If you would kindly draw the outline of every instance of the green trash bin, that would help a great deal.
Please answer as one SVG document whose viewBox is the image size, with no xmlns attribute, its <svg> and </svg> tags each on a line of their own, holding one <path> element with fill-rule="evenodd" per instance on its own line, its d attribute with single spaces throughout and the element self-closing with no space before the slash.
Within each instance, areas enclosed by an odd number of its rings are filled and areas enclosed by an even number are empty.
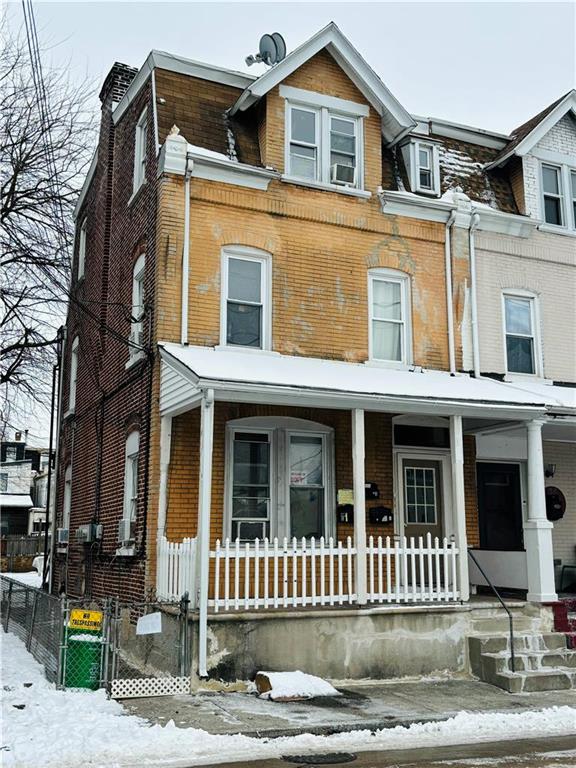
<svg viewBox="0 0 576 768">
<path fill-rule="evenodd" d="M 82 688 L 94 690 L 99 689 L 102 651 L 102 643 L 100 634 L 73 631 L 67 632 L 67 646 L 65 680 L 65 686 L 72 688 Z"/>
</svg>

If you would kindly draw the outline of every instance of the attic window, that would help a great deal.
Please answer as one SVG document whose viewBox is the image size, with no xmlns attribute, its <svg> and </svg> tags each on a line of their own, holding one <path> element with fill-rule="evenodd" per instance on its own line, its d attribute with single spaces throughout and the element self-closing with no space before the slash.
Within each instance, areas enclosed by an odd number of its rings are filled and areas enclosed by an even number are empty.
<svg viewBox="0 0 576 768">
<path fill-rule="evenodd" d="M 412 192 L 420 193 L 437 196 L 440 194 L 440 175 L 438 146 L 434 143 L 421 141 L 413 139 L 403 146 L 402 150 L 410 181 L 410 187 Z"/>
<path fill-rule="evenodd" d="M 316 187 L 345 190 L 363 190 L 363 118 L 368 116 L 369 108 L 365 105 L 326 95 L 282 85 L 279 94 L 286 99 L 285 146 L 285 180 Z"/>
</svg>

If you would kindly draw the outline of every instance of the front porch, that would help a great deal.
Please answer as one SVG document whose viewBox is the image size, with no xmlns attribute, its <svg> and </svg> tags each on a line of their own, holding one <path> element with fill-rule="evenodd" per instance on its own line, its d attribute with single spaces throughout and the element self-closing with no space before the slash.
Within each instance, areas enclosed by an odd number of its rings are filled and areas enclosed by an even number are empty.
<svg viewBox="0 0 576 768">
<path fill-rule="evenodd" d="M 544 489 L 538 438 L 544 406 L 497 382 L 435 372 L 399 372 L 343 363 L 291 358 L 289 369 L 283 368 L 287 358 L 164 345 L 161 396 L 161 469 L 158 526 L 157 590 L 160 599 L 176 599 L 187 590 L 199 612 L 199 673 L 207 672 L 207 622 L 227 615 L 343 609 L 382 610 L 400 605 L 448 606 L 469 601 L 468 548 L 479 545 L 475 465 L 475 429 L 478 421 L 527 423 L 532 449 L 532 483 L 525 529 L 535 532 L 527 542 L 527 557 L 533 565 L 528 599 L 547 600 L 554 592 L 546 569 L 552 566 L 549 529 L 542 500 Z M 287 370 L 294 380 L 280 382 Z"/>
</svg>

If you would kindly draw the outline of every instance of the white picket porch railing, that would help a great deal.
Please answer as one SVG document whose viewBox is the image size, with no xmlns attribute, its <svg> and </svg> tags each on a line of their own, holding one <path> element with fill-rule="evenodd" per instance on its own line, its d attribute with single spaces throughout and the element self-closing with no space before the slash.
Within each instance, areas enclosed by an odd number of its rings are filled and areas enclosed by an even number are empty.
<svg viewBox="0 0 576 768">
<path fill-rule="evenodd" d="M 367 555 L 368 601 L 381 603 L 430 602 L 440 602 L 455 601 L 459 599 L 459 591 L 457 587 L 457 561 L 459 551 L 453 542 L 445 538 L 440 540 L 429 535 L 425 537 L 392 539 L 388 535 L 384 540 L 379 536 L 376 541 L 371 535 L 368 542 Z"/>
<path fill-rule="evenodd" d="M 345 542 L 313 538 L 309 539 L 256 540 L 252 543 L 243 543 L 238 540 L 217 541 L 215 549 L 209 556 L 215 560 L 214 599 L 209 601 L 215 612 L 264 608 L 279 608 L 352 604 L 356 601 L 354 586 L 354 562 L 356 551 L 349 536 Z"/>
<path fill-rule="evenodd" d="M 165 536 L 160 536 L 158 540 L 157 553 L 157 596 L 158 600 L 177 601 L 185 592 L 189 592 L 190 607 L 194 609 L 196 600 L 195 587 L 196 538 L 186 538 L 180 543 L 168 541 Z"/>
</svg>

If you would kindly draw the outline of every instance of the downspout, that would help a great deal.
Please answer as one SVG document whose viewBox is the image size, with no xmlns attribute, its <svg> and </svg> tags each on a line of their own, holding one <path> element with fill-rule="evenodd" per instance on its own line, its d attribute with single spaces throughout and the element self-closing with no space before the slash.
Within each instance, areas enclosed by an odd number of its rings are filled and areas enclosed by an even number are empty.
<svg viewBox="0 0 576 768">
<path fill-rule="evenodd" d="M 184 229 L 183 248 L 182 271 L 181 319 L 181 344 L 188 345 L 188 314 L 189 292 L 189 256 L 190 234 L 190 181 L 193 165 L 191 155 L 187 152 L 184 176 L 185 180 L 184 189 Z"/>
<path fill-rule="evenodd" d="M 58 331 L 59 342 L 58 347 L 58 368 L 56 422 L 56 441 L 54 460 L 54 469 L 50 493 L 52 497 L 52 501 L 47 497 L 47 503 L 52 505 L 52 523 L 50 561 L 48 592 L 52 594 L 54 583 L 54 578 L 56 546 L 58 495 L 58 485 L 60 474 L 60 468 L 62 432 L 62 405 L 65 343 L 67 339 L 67 330 L 65 326 L 61 326 Z M 67 561 L 65 567 L 67 573 Z"/>
<path fill-rule="evenodd" d="M 454 209 L 446 223 L 445 242 L 445 263 L 446 285 L 447 321 L 449 361 L 450 375 L 456 375 L 455 345 L 453 315 L 453 288 L 451 258 L 451 232 L 456 216 L 456 212 Z"/>
<path fill-rule="evenodd" d="M 477 279 L 476 268 L 475 239 L 474 234 L 480 222 L 480 217 L 478 213 L 472 213 L 469 234 L 470 269 L 471 285 L 471 316 L 473 356 L 473 366 L 475 379 L 480 377 L 480 363 L 479 342 L 478 323 L 477 300 Z"/>
</svg>

